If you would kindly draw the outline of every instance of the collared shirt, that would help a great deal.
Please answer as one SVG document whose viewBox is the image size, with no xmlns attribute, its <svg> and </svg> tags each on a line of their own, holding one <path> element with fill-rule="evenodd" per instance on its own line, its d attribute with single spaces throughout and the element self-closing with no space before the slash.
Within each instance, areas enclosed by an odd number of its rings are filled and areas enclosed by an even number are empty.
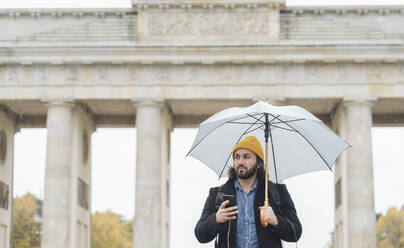
<svg viewBox="0 0 404 248">
<path fill-rule="evenodd" d="M 238 180 L 235 180 L 235 185 L 237 197 L 237 204 L 239 212 L 237 215 L 237 227 L 236 248 L 259 248 L 258 242 L 255 225 L 254 208 L 254 202 L 256 191 L 257 184 L 258 180 L 257 180 L 248 194 L 244 191 L 240 184 Z"/>
</svg>

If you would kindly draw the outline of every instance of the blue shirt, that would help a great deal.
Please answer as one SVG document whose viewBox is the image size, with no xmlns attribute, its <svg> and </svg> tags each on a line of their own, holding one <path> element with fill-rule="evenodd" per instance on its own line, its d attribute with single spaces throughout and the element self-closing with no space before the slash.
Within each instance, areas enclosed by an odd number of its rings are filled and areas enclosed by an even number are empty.
<svg viewBox="0 0 404 248">
<path fill-rule="evenodd" d="M 257 180 L 247 195 L 238 181 L 239 180 L 235 180 L 235 185 L 237 197 L 237 204 L 239 212 L 237 215 L 237 229 L 236 244 L 236 248 L 259 248 L 258 242 L 255 225 L 254 208 L 254 202 L 256 191 L 257 184 L 258 180 Z"/>
</svg>

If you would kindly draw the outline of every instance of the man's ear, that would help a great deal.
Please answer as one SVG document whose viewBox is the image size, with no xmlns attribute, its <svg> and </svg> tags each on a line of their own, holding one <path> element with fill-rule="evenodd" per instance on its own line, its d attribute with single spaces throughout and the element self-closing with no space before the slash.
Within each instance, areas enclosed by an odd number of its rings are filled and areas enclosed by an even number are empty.
<svg viewBox="0 0 404 248">
<path fill-rule="evenodd" d="M 259 159 L 258 155 L 256 155 L 257 167 L 258 168 L 263 168 L 264 166 L 264 164 L 262 163 L 258 163 Z"/>
</svg>

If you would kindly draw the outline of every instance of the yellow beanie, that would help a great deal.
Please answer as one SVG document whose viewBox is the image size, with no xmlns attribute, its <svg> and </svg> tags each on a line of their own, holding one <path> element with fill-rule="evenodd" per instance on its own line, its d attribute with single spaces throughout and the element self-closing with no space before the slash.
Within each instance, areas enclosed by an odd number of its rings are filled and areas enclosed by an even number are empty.
<svg viewBox="0 0 404 248">
<path fill-rule="evenodd" d="M 247 149 L 253 152 L 257 155 L 264 161 L 264 157 L 263 150 L 260 143 L 256 137 L 254 136 L 248 136 L 242 140 L 234 146 L 232 151 L 232 155 L 234 158 L 234 152 L 239 149 L 242 148 Z"/>
</svg>

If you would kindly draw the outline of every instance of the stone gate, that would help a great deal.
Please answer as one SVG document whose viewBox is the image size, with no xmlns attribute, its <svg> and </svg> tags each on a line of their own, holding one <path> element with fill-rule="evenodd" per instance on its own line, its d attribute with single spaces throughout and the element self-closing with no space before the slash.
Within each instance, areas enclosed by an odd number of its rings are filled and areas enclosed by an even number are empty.
<svg viewBox="0 0 404 248">
<path fill-rule="evenodd" d="M 164 248 L 169 246 L 170 134 L 174 127 L 195 127 L 210 115 L 230 106 L 245 106 L 269 96 L 271 103 L 281 105 L 299 105 L 314 113 L 355 147 L 340 157 L 335 168 L 335 246 L 341 248 L 376 247 L 376 223 L 374 206 L 371 143 L 371 126 L 404 125 L 404 8 L 392 6 L 372 7 L 286 7 L 284 0 L 144 0 L 132 2 L 134 8 L 122 9 L 36 9 L 0 10 L 0 248 L 10 248 L 13 184 L 13 155 L 14 135 L 21 127 L 47 127 L 47 143 L 42 248 L 90 248 L 91 182 L 91 134 L 98 127 L 137 127 L 136 199 L 134 248 Z"/>
</svg>

